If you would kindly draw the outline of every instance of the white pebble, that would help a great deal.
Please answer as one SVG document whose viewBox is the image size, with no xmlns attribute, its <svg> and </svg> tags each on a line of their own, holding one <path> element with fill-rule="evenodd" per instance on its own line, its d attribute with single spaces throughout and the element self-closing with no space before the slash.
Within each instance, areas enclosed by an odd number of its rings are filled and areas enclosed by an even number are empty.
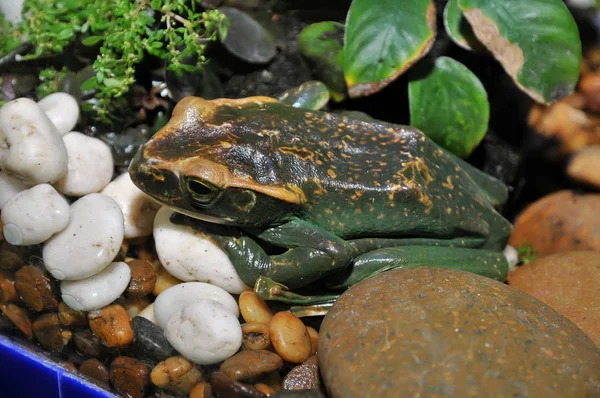
<svg viewBox="0 0 600 398">
<path fill-rule="evenodd" d="M 172 224 L 170 218 L 173 211 L 163 206 L 158 212 L 154 221 L 154 236 L 157 254 L 162 265 L 170 274 L 183 281 L 199 281 L 209 283 L 220 287 L 232 294 L 239 294 L 243 291 L 249 289 L 239 277 L 227 254 L 204 234 L 188 226 Z"/>
<path fill-rule="evenodd" d="M 114 199 L 122 210 L 124 218 L 124 222 L 125 238 L 129 239 L 132 238 L 148 236 L 152 234 L 153 222 L 160 205 L 134 185 L 127 171 L 106 185 L 102 193 Z"/>
<path fill-rule="evenodd" d="M 55 92 L 57 93 L 52 93 L 38 101 L 38 105 L 42 108 L 48 117 L 56 127 L 62 136 L 63 135 L 71 131 L 77 123 L 80 111 L 79 106 L 76 99 L 67 93 L 61 92 Z"/>
<path fill-rule="evenodd" d="M 238 351 L 242 343 L 242 331 L 238 319 L 224 306 L 212 300 L 201 300 L 190 304 L 177 312 L 169 319 L 166 330 L 166 337 L 173 347 L 185 357 L 196 364 L 205 365 L 215 364 L 232 356 Z"/>
<path fill-rule="evenodd" d="M 43 253 L 43 260 L 47 269 L 57 280 L 80 280 L 91 276 L 99 272 L 112 262 L 118 253 L 123 240 L 123 214 L 114 200 L 102 194 L 90 194 L 79 199 L 70 206 L 70 221 L 66 228 L 51 238 L 44 244 Z"/>
<path fill-rule="evenodd" d="M 0 209 L 2 209 L 7 202 L 15 195 L 20 192 L 28 188 L 28 185 L 21 181 L 1 171 L 0 172 Z"/>
<path fill-rule="evenodd" d="M 174 313 L 190 304 L 199 300 L 207 299 L 215 301 L 219 303 L 229 310 L 235 317 L 239 317 L 239 309 L 236 300 L 227 292 L 219 287 L 201 282 L 188 282 L 175 285 L 165 290 L 158 295 L 154 303 L 154 313 L 159 326 L 164 329 L 170 318 Z"/>
<path fill-rule="evenodd" d="M 130 281 L 131 273 L 129 266 L 123 262 L 113 262 L 101 271 L 93 276 L 81 280 L 71 281 L 62 281 L 60 287 L 62 300 L 71 308 L 78 311 L 89 311 L 101 308 L 110 304 L 118 298 L 126 289 Z"/>
<path fill-rule="evenodd" d="M 517 269 L 517 265 L 519 261 L 519 256 L 518 252 L 513 246 L 509 245 L 507 245 L 504 250 L 504 254 L 506 258 L 509 265 L 509 271 L 513 271 L 513 270 Z"/>
<path fill-rule="evenodd" d="M 62 192 L 68 195 L 77 196 L 81 196 L 93 193 L 99 192 L 109 184 L 112 178 L 114 169 L 114 164 L 110 147 L 101 140 L 78 132 L 71 132 L 63 136 L 63 140 L 67 150 L 68 156 L 68 172 L 54 185 Z"/>
<path fill-rule="evenodd" d="M 67 152 L 59 132 L 37 103 L 25 97 L 9 102 L 0 108 L 0 168 L 30 184 L 52 183 L 61 178 L 67 172 Z"/>
<path fill-rule="evenodd" d="M 143 317 L 143 318 L 147 319 L 153 323 L 158 326 L 158 322 L 155 316 L 154 311 L 154 303 L 152 303 L 146 307 L 136 315 L 139 317 Z"/>
<path fill-rule="evenodd" d="M 10 244 L 27 246 L 42 243 L 58 232 L 64 229 L 68 225 L 70 212 L 69 203 L 51 185 L 41 184 L 20 192 L 14 196 L 5 204 L 1 215 L 3 226 L 3 233 L 5 238 Z"/>
</svg>

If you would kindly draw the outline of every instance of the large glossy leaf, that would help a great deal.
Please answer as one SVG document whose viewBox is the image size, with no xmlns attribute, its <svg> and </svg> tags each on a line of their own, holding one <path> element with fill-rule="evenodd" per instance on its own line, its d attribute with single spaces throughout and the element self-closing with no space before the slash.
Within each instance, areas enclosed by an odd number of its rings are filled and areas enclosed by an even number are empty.
<svg viewBox="0 0 600 398">
<path fill-rule="evenodd" d="M 551 103 L 571 93 L 578 81 L 582 50 L 578 29 L 573 17 L 562 0 L 459 0 L 459 5 L 478 39 L 489 49 L 520 88 L 535 100 L 544 103 Z"/>
<path fill-rule="evenodd" d="M 382 89 L 403 73 L 430 50 L 435 38 L 436 20 L 434 0 L 353 0 L 347 15 L 344 43 L 344 74 L 350 97 L 356 97 L 369 95 Z"/>
<path fill-rule="evenodd" d="M 467 68 L 462 64 L 449 57 L 438 57 L 434 65 L 422 64 L 410 72 L 409 93 L 411 125 L 421 130 L 433 140 L 453 153 L 463 158 L 469 155 L 482 140 L 487 130 L 490 112 L 488 99 L 485 89 L 477 77 Z"/>
<path fill-rule="evenodd" d="M 446 5 L 443 16 L 445 30 L 454 43 L 467 50 L 474 50 L 482 47 L 481 43 L 478 42 L 469 23 L 463 14 L 458 4 L 458 0 L 449 0 Z"/>
</svg>

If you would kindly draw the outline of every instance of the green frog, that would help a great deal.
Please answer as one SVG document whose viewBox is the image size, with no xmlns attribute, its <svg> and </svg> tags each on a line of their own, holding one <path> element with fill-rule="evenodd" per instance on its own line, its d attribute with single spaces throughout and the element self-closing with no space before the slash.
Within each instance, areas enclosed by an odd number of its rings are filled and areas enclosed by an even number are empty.
<svg viewBox="0 0 600 398">
<path fill-rule="evenodd" d="M 415 128 L 365 118 L 292 107 L 270 97 L 207 100 L 188 96 L 178 103 L 168 124 L 141 147 L 130 165 L 129 172 L 135 185 L 160 203 L 205 225 L 208 237 L 225 250 L 243 281 L 251 287 L 262 276 L 291 287 L 302 287 L 319 280 L 332 279 L 331 286 L 345 287 L 367 276 L 395 267 L 423 265 L 459 268 L 505 281 L 508 265 L 503 253 L 513 227 L 496 209 L 507 200 L 507 186 L 443 149 Z"/>
</svg>

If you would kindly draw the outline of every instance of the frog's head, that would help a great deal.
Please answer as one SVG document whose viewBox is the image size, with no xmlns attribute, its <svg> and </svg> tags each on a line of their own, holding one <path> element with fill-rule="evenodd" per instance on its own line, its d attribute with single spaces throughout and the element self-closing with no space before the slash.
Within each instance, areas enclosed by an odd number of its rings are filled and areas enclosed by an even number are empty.
<svg viewBox="0 0 600 398">
<path fill-rule="evenodd" d="M 249 131 L 252 127 L 237 121 L 236 113 L 250 106 L 254 109 L 258 106 L 278 101 L 267 97 L 253 97 L 235 100 L 221 99 L 208 101 L 197 97 L 186 97 L 178 103 L 169 122 L 144 145 L 139 149 L 129 167 L 129 173 L 134 184 L 144 192 L 162 204 L 178 212 L 209 222 L 242 226 L 262 226 L 271 225 L 296 212 L 304 199 L 302 191 L 292 184 L 284 184 L 275 177 L 265 180 L 263 171 L 257 169 L 257 156 L 260 156 L 260 140 L 247 138 L 256 135 Z"/>
</svg>

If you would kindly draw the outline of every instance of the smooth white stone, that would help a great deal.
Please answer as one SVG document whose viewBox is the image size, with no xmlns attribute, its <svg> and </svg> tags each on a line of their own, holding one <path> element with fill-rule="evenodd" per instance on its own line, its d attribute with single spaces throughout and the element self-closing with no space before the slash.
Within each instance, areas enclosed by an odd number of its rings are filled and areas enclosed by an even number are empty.
<svg viewBox="0 0 600 398">
<path fill-rule="evenodd" d="M 156 250 L 160 261 L 164 268 L 173 276 L 184 281 L 201 281 L 220 287 L 232 294 L 239 294 L 243 291 L 250 289 L 240 278 L 226 253 L 216 245 L 204 234 L 188 226 L 172 224 L 170 218 L 173 211 L 163 206 L 158 212 L 154 221 L 154 235 Z"/>
<path fill-rule="evenodd" d="M 62 137 L 68 154 L 68 171 L 55 185 L 60 191 L 68 195 L 77 196 L 83 196 L 91 193 L 95 193 L 99 192 L 109 184 L 112 178 L 114 170 L 114 164 L 110 147 L 99 139 L 77 132 L 69 132 Z"/>
<path fill-rule="evenodd" d="M 164 329 L 172 315 L 189 304 L 196 301 L 204 299 L 212 300 L 218 302 L 230 311 L 235 317 L 239 317 L 239 308 L 235 299 L 227 292 L 221 288 L 213 285 L 201 282 L 185 282 L 168 288 L 158 295 L 154 303 L 154 313 L 159 326 Z"/>
<path fill-rule="evenodd" d="M 89 311 L 101 308 L 110 304 L 118 298 L 126 290 L 131 278 L 131 272 L 129 266 L 123 262 L 113 262 L 97 274 L 81 280 L 61 282 L 61 296 L 63 301 L 71 308 L 78 311 Z"/>
<path fill-rule="evenodd" d="M 30 186 L 23 182 L 1 171 L 0 172 L 0 209 L 2 209 L 7 202 L 15 195 L 20 192 L 28 188 Z"/>
<path fill-rule="evenodd" d="M 53 183 L 67 173 L 67 151 L 59 132 L 38 104 L 27 98 L 20 98 L 9 102 L 0 108 L 0 165 L 1 169 L 29 184 Z"/>
<path fill-rule="evenodd" d="M 517 269 L 517 265 L 519 261 L 519 256 L 518 252 L 513 246 L 509 245 L 507 245 L 504 250 L 504 254 L 506 258 L 509 265 L 509 271 L 512 271 Z"/>
<path fill-rule="evenodd" d="M 60 232 L 67 226 L 70 216 L 70 210 L 69 203 L 51 185 L 41 184 L 15 194 L 4 206 L 1 214 L 4 238 L 11 244 L 24 246 L 42 243 L 56 233 Z"/>
<path fill-rule="evenodd" d="M 63 135 L 71 131 L 76 126 L 80 112 L 79 106 L 76 99 L 68 93 L 60 92 L 52 93 L 38 101 L 38 105 L 42 108 L 48 117 L 56 127 L 60 134 Z"/>
<path fill-rule="evenodd" d="M 124 218 L 124 222 L 125 238 L 129 239 L 132 238 L 148 236 L 152 234 L 153 225 L 153 221 L 158 210 L 161 206 L 150 197 L 134 185 L 128 173 L 126 172 L 116 178 L 105 187 L 102 193 L 114 199 L 122 210 Z"/>
<path fill-rule="evenodd" d="M 158 322 L 155 316 L 154 311 L 154 303 L 152 303 L 149 305 L 141 311 L 139 312 L 137 316 L 145 318 L 152 322 L 156 325 L 158 326 Z"/>
<path fill-rule="evenodd" d="M 105 195 L 99 194 L 90 194 L 79 199 L 70 206 L 70 221 L 66 228 L 45 242 L 43 249 L 43 260 L 46 268 L 57 280 L 80 280 L 94 275 L 102 270 L 111 263 L 118 253 L 123 240 L 123 216 L 120 209 L 114 200 Z"/>
<path fill-rule="evenodd" d="M 166 337 L 173 347 L 189 360 L 197 364 L 204 365 L 214 364 L 229 358 L 238 351 L 242 343 L 242 331 L 238 319 L 224 306 L 212 300 L 201 300 L 190 304 L 177 312 L 169 319 L 166 329 Z"/>
</svg>

